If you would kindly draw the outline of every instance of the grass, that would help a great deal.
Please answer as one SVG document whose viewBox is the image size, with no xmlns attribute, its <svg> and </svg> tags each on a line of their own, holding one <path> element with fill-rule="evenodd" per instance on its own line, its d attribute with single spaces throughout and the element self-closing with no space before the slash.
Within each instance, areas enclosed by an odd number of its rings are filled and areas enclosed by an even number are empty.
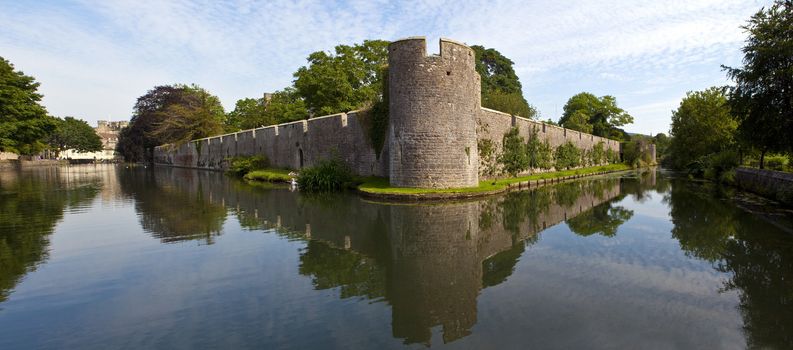
<svg viewBox="0 0 793 350">
<path fill-rule="evenodd" d="M 292 178 L 289 174 L 290 170 L 280 169 L 261 169 L 248 172 L 243 178 L 248 181 L 269 182 L 290 182 Z"/>
<path fill-rule="evenodd" d="M 633 168 L 626 164 L 611 164 L 607 165 L 560 171 L 541 173 L 525 176 L 505 179 L 480 181 L 479 186 L 462 188 L 436 189 L 409 188 L 391 187 L 387 178 L 372 177 L 364 179 L 363 183 L 358 188 L 360 191 L 377 194 L 425 194 L 448 193 L 474 193 L 496 191 L 505 189 L 511 184 L 527 181 L 550 179 L 576 175 L 584 175 L 602 172 L 610 172 L 628 170 Z"/>
</svg>

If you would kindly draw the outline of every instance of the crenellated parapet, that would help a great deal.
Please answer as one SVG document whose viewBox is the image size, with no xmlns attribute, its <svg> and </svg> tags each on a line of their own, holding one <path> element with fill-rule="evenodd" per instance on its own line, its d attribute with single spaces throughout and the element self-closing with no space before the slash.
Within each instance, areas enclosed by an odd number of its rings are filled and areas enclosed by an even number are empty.
<svg viewBox="0 0 793 350">
<path fill-rule="evenodd" d="M 390 181 L 393 186 L 431 188 L 470 187 L 478 185 L 478 158 L 476 128 L 480 104 L 480 78 L 475 69 L 475 59 L 473 50 L 467 46 L 447 39 L 440 39 L 440 55 L 426 55 L 426 40 L 422 37 L 414 37 L 393 42 L 389 46 L 389 141 L 390 165 L 389 169 Z"/>
</svg>

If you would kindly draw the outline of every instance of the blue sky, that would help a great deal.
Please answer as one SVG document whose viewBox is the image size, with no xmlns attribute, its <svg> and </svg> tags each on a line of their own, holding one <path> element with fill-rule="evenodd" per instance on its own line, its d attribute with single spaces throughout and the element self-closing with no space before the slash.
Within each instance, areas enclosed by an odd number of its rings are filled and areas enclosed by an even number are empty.
<svg viewBox="0 0 793 350">
<path fill-rule="evenodd" d="M 739 65 L 745 34 L 739 26 L 771 0 L 569 1 L 437 1 L 431 0 L 398 2 L 374 0 L 334 2 L 324 1 L 40 1 L 0 0 L 0 55 L 40 82 L 45 105 L 52 115 L 81 117 L 93 124 L 99 119 L 128 120 L 136 98 L 157 84 L 196 83 L 218 96 L 228 111 L 238 98 L 253 97 L 290 85 L 293 71 L 304 65 L 306 56 L 313 51 L 330 50 L 339 43 L 351 44 L 368 39 L 392 40 L 410 36 L 427 36 L 430 52 L 438 52 L 438 37 L 495 48 L 513 60 L 527 100 L 538 108 L 543 119 L 557 120 L 568 97 L 582 91 L 615 96 L 619 105 L 635 117 L 635 123 L 626 127 L 629 132 L 653 133 L 668 132 L 671 113 L 686 92 L 730 83 L 719 65 Z"/>
</svg>

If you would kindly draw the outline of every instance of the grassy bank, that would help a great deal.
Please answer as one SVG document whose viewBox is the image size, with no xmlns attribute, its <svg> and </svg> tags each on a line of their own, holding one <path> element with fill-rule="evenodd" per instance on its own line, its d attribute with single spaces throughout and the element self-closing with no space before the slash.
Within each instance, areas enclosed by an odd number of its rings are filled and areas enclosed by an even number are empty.
<svg viewBox="0 0 793 350">
<path fill-rule="evenodd" d="M 244 175 L 244 179 L 248 181 L 269 182 L 290 182 L 292 178 L 289 174 L 290 170 L 280 169 L 260 169 L 251 171 Z"/>
<path fill-rule="evenodd" d="M 504 190 L 512 184 L 516 184 L 522 182 L 553 179 L 581 175 L 586 175 L 605 172 L 623 171 L 632 169 L 631 166 L 624 164 L 612 164 L 606 165 L 552 172 L 534 174 L 526 176 L 505 179 L 481 181 L 477 187 L 439 189 L 403 188 L 390 186 L 388 178 L 367 178 L 357 189 L 363 192 L 373 194 L 396 195 L 403 194 L 407 195 L 434 194 L 451 194 L 484 193 Z"/>
</svg>

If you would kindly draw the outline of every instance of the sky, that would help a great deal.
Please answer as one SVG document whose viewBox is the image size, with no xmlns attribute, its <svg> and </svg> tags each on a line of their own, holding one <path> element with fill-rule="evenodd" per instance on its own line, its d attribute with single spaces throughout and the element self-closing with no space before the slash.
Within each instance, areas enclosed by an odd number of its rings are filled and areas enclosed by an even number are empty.
<svg viewBox="0 0 793 350">
<path fill-rule="evenodd" d="M 687 92 L 730 83 L 720 65 L 740 66 L 746 33 L 740 27 L 769 0 L 628 0 L 624 1 L 584 0 L 529 1 L 525 0 L 454 1 L 430 0 L 408 1 L 355 0 L 345 1 L 111 1 L 38 1 L 0 0 L 0 55 L 39 82 L 45 108 L 54 116 L 75 116 L 95 125 L 97 120 L 129 120 L 135 100 L 156 85 L 194 82 L 219 97 L 228 112 L 240 98 L 254 97 L 290 86 L 295 72 L 312 51 L 332 51 L 337 44 L 355 44 L 367 39 L 395 40 L 411 36 L 427 36 L 429 53 L 438 53 L 439 37 L 496 49 L 512 60 L 526 99 L 539 110 L 542 119 L 558 120 L 567 99 L 580 92 L 615 96 L 619 105 L 634 117 L 634 123 L 624 128 L 630 132 L 649 134 L 668 132 L 672 113 Z"/>
</svg>

